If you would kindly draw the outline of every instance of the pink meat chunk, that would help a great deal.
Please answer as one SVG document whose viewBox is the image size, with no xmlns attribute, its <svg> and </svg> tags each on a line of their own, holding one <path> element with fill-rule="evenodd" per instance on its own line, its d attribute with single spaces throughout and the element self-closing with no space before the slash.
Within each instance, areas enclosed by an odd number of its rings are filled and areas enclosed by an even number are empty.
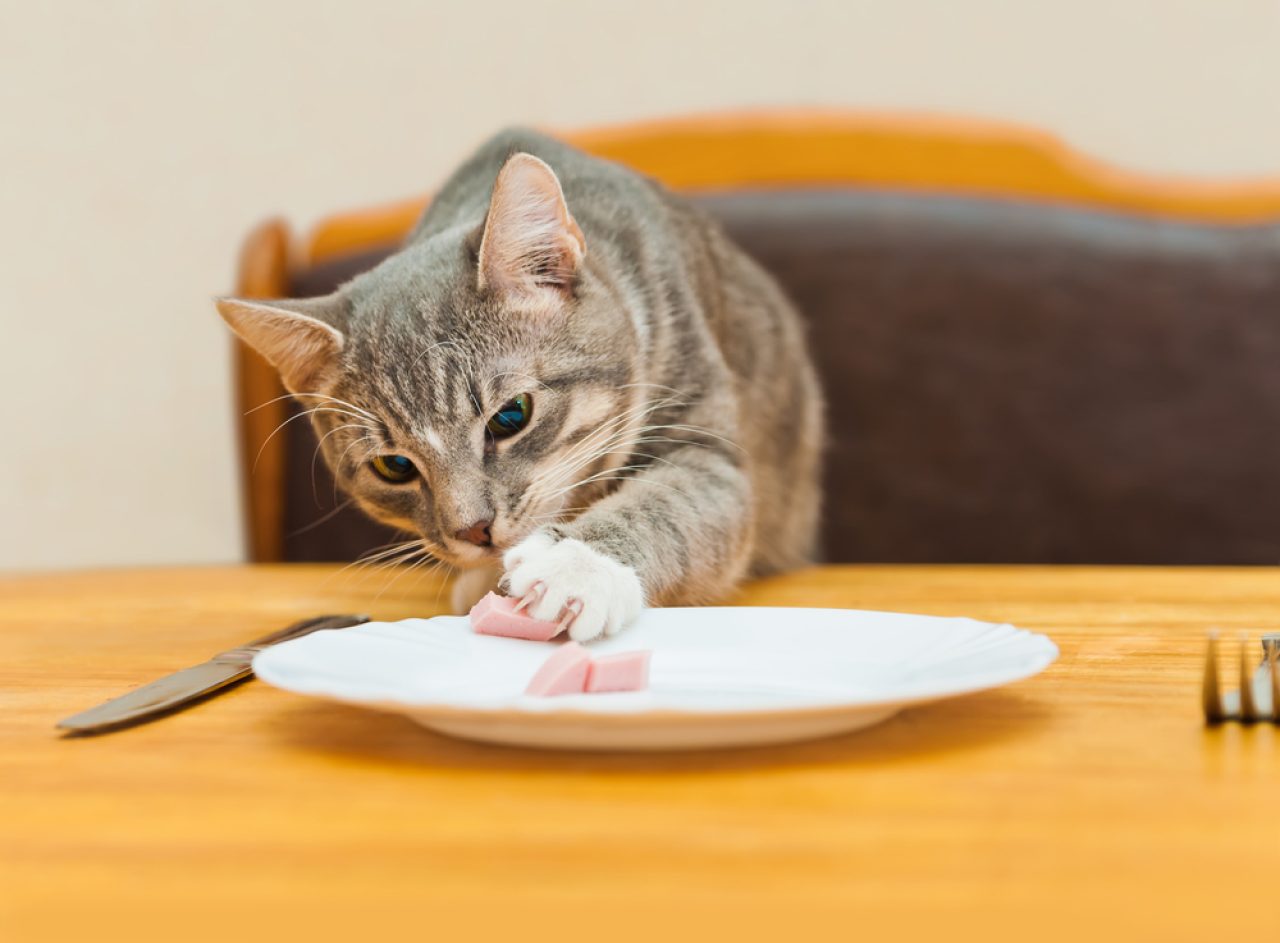
<svg viewBox="0 0 1280 943">
<path fill-rule="evenodd" d="M 529 682 L 525 694 L 536 696 L 551 696 L 584 693 L 592 660 L 583 647 L 573 641 L 560 646 L 540 667 Z"/>
<path fill-rule="evenodd" d="M 586 681 L 586 692 L 593 693 L 641 691 L 648 687 L 650 651 L 632 651 L 599 657 L 591 661 L 590 668 Z"/>
<path fill-rule="evenodd" d="M 490 592 L 475 605 L 470 612 L 470 621 L 475 632 L 482 634 L 538 641 L 548 641 L 558 633 L 560 627 L 554 622 L 546 622 L 533 619 L 523 611 L 514 612 L 515 600 Z"/>
</svg>

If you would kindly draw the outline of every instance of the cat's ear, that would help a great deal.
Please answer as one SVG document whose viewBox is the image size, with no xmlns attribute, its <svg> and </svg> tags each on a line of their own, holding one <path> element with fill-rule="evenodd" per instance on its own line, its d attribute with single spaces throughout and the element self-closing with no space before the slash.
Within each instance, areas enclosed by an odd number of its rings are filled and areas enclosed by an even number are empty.
<svg viewBox="0 0 1280 943">
<path fill-rule="evenodd" d="M 549 292 L 567 292 L 575 279 L 586 249 L 582 233 L 570 214 L 558 178 L 545 162 L 527 153 L 517 153 L 508 159 L 497 176 L 484 228 L 479 254 L 478 283 L 481 289 L 491 289 L 535 301 Z"/>
<path fill-rule="evenodd" d="M 229 298 L 215 299 L 218 311 L 237 335 L 278 369 L 286 388 L 295 393 L 312 392 L 322 383 L 325 375 L 336 363 L 344 345 L 344 336 L 331 322 L 341 323 L 342 302 L 331 296 L 313 299 L 264 301 Z"/>
</svg>

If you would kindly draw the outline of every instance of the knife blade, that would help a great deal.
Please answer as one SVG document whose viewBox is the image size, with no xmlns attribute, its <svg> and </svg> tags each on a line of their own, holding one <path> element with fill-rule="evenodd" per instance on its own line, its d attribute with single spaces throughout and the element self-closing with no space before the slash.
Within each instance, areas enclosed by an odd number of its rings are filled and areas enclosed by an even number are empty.
<svg viewBox="0 0 1280 943">
<path fill-rule="evenodd" d="M 368 622 L 370 617 L 363 615 L 327 615 L 301 621 L 242 646 L 220 653 L 204 663 L 175 672 L 83 712 L 61 720 L 56 726 L 74 735 L 93 734 L 117 729 L 158 718 L 240 683 L 251 676 L 253 657 L 267 647 L 320 630 L 345 628 Z"/>
</svg>

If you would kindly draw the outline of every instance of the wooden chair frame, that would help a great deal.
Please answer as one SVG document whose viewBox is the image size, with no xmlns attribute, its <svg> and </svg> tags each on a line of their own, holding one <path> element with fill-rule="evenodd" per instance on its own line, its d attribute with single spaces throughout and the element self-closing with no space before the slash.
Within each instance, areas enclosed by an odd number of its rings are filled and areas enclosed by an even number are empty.
<svg viewBox="0 0 1280 943">
<path fill-rule="evenodd" d="M 1207 223 L 1243 225 L 1280 219 L 1280 179 L 1214 182 L 1145 175 L 1124 171 L 1081 155 L 1050 135 L 1000 123 L 921 116 L 818 111 L 722 113 L 561 134 L 565 139 L 590 152 L 626 164 L 680 191 L 852 186 L 1048 202 Z M 320 222 L 306 238 L 297 241 L 284 221 L 275 218 L 260 225 L 245 238 L 236 292 L 245 297 L 278 297 L 287 293 L 294 272 L 345 255 L 396 243 L 406 234 L 429 201 L 425 196 L 379 207 L 337 214 Z M 288 414 L 276 371 L 240 343 L 235 356 L 237 408 L 241 411 L 240 443 L 249 555 L 255 563 L 282 560 L 286 439 L 270 434 Z"/>
</svg>

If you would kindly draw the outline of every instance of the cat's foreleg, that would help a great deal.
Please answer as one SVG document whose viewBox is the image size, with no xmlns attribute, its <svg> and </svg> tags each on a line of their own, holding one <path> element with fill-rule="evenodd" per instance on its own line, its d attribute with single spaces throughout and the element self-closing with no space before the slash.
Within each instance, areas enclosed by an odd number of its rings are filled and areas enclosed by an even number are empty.
<svg viewBox="0 0 1280 943">
<path fill-rule="evenodd" d="M 489 592 L 496 589 L 501 572 L 498 566 L 481 566 L 459 572 L 451 589 L 451 609 L 455 614 L 464 615 L 482 598 Z"/>
<path fill-rule="evenodd" d="M 751 556 L 753 532 L 749 481 L 740 466 L 741 457 L 692 444 L 664 454 L 661 460 L 629 478 L 619 489 L 572 522 L 542 528 L 508 551 L 504 558 L 506 589 L 514 597 L 530 596 L 529 613 L 536 619 L 556 620 L 567 610 L 575 613 L 569 632 L 575 641 L 615 634 L 635 620 L 643 606 L 710 602 L 730 592 L 745 573 Z"/>
</svg>

